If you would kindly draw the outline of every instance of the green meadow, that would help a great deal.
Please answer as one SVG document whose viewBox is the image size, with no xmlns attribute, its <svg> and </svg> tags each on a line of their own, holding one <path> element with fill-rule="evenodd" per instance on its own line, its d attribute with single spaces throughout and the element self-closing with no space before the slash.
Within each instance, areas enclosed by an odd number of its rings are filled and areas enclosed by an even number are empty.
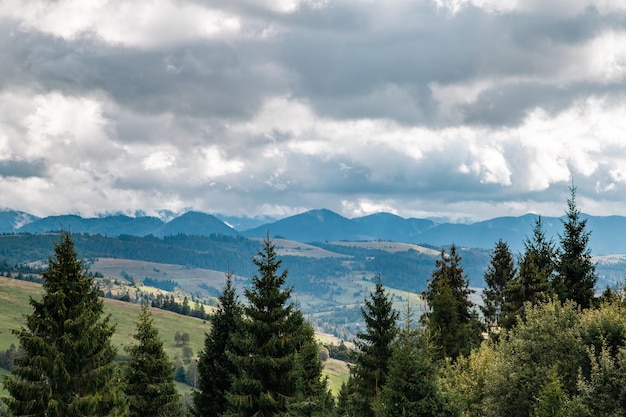
<svg viewBox="0 0 626 417">
<path fill-rule="evenodd" d="M 40 299 L 43 287 L 39 284 L 0 277 L 0 350 L 6 350 L 12 343 L 17 344 L 17 339 L 11 331 L 24 325 L 24 315 L 32 313 L 32 308 L 28 301 L 30 297 Z M 164 349 L 172 359 L 181 355 L 181 348 L 176 346 L 174 339 L 176 332 L 187 333 L 191 336 L 189 345 L 196 354 L 203 346 L 205 334 L 210 329 L 210 325 L 202 320 L 158 309 L 152 309 L 155 324 L 164 343 Z M 113 337 L 113 343 L 118 349 L 118 354 L 125 355 L 124 347 L 134 343 L 133 336 L 140 309 L 140 305 L 105 298 L 105 313 L 111 315 L 111 321 L 116 324 L 116 331 Z"/>
</svg>

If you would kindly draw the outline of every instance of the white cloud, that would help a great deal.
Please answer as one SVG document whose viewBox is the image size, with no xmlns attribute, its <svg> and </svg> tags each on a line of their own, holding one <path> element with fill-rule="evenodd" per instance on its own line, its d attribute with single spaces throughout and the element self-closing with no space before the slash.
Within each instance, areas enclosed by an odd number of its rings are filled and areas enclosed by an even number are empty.
<svg viewBox="0 0 626 417">
<path fill-rule="evenodd" d="M 509 186 L 512 184 L 511 179 L 511 172 L 508 167 L 506 159 L 501 150 L 491 146 L 478 146 L 472 143 L 469 147 L 469 161 L 460 167 L 461 172 L 466 173 L 472 173 L 480 177 L 481 183 L 492 184 L 498 184 L 504 186 Z"/>
<path fill-rule="evenodd" d="M 176 159 L 173 155 L 165 151 L 156 151 L 153 152 L 142 160 L 142 164 L 144 168 L 148 170 L 163 169 L 170 167 L 175 163 Z"/>
<path fill-rule="evenodd" d="M 617 13 L 622 13 L 626 12 L 626 6 L 623 2 L 611 0 L 551 0 L 547 1 L 543 0 L 432 0 L 438 7 L 446 9 L 453 13 L 457 13 L 466 7 L 471 6 L 480 8 L 488 11 L 492 13 L 544 13 L 561 16 L 574 16 L 592 7 L 602 14 Z"/>
<path fill-rule="evenodd" d="M 13 157 L 26 160 L 44 159 L 74 165 L 90 157 L 107 158 L 120 152 L 120 145 L 114 140 L 111 128 L 112 123 L 105 114 L 105 109 L 108 105 L 107 101 L 96 95 L 90 96 L 78 96 L 66 95 L 58 91 L 42 94 L 27 90 L 5 90 L 0 92 L 0 150 L 4 158 Z"/>
<path fill-rule="evenodd" d="M 326 7 L 329 5 L 330 0 L 247 0 L 251 3 L 275 12 L 288 14 L 289 13 L 293 13 L 300 9 L 302 6 L 318 9 Z"/>
<path fill-rule="evenodd" d="M 203 170 L 205 175 L 210 178 L 223 176 L 227 174 L 242 172 L 244 165 L 240 160 L 234 159 L 227 159 L 221 150 L 217 146 L 211 145 L 213 146 L 202 147 L 198 150 L 203 160 Z"/>
<path fill-rule="evenodd" d="M 372 214 L 384 212 L 397 214 L 397 211 L 394 207 L 394 202 L 390 202 L 370 199 L 368 198 L 360 198 L 355 201 L 347 200 L 342 200 L 341 204 L 343 208 L 343 213 L 349 218 L 360 217 Z"/>
<path fill-rule="evenodd" d="M 108 43 L 143 48 L 153 48 L 159 46 L 175 45 L 179 43 L 203 39 L 216 39 L 234 36 L 242 30 L 242 24 L 239 17 L 228 13 L 188 1 L 162 0 L 107 0 L 85 1 L 78 0 L 40 1 L 5 0 L 0 5 L 0 16 L 8 17 L 20 21 L 24 30 L 36 30 L 69 40 L 85 37 L 96 37 Z"/>
</svg>

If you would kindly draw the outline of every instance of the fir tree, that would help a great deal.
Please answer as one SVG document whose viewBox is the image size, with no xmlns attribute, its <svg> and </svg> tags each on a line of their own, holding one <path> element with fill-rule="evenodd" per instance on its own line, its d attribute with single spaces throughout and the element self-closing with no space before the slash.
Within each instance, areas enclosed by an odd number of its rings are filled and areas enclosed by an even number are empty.
<svg viewBox="0 0 626 417">
<path fill-rule="evenodd" d="M 123 396 L 119 389 L 120 381 L 116 379 L 113 364 L 116 352 L 111 343 L 111 337 L 114 332 L 109 317 L 103 317 L 103 302 L 98 295 L 98 290 L 75 251 L 70 233 L 63 232 L 58 243 L 54 245 L 55 257 L 49 259 L 48 270 L 44 273 L 43 296 L 39 302 L 31 298 L 30 303 L 34 310 L 32 314 L 26 316 L 26 326 L 14 331 L 24 355 L 16 359 L 16 366 L 5 380 L 5 386 L 10 396 L 4 399 L 12 415 L 19 416 L 103 416 L 120 415 L 124 413 Z"/>
<path fill-rule="evenodd" d="M 483 306 L 481 306 L 485 321 L 488 326 L 500 326 L 501 322 L 501 317 L 505 309 L 506 301 L 505 295 L 506 289 L 514 278 L 516 271 L 513 256 L 507 244 L 500 239 L 496 245 L 492 255 L 490 263 L 487 270 L 484 275 L 486 287 L 482 294 L 483 302 Z"/>
<path fill-rule="evenodd" d="M 561 301 L 569 299 L 575 302 L 582 308 L 590 307 L 594 298 L 594 289 L 598 278 L 595 272 L 595 265 L 592 260 L 591 251 L 587 246 L 589 241 L 590 232 L 585 231 L 587 220 L 581 219 L 581 214 L 575 203 L 576 187 L 572 186 L 570 190 L 571 195 L 567 202 L 568 208 L 566 219 L 562 221 L 564 228 L 563 233 L 560 237 L 560 246 L 557 261 L 557 274 L 554 287 Z"/>
<path fill-rule="evenodd" d="M 423 293 L 423 297 L 426 301 L 430 309 L 430 313 L 426 316 L 427 324 L 431 329 L 436 345 L 440 347 L 440 355 L 454 359 L 461 354 L 467 355 L 472 348 L 480 343 L 481 338 L 480 333 L 481 329 L 478 319 L 472 309 L 473 305 L 468 296 L 474 292 L 469 289 L 469 283 L 460 264 L 461 258 L 457 252 L 455 245 L 451 245 L 449 256 L 442 250 L 440 259 L 436 261 L 436 268 L 432 273 L 432 277 L 429 281 L 427 290 Z"/>
<path fill-rule="evenodd" d="M 287 271 L 277 274 L 282 262 L 278 259 L 275 247 L 270 239 L 266 238 L 263 243 L 263 248 L 253 260 L 258 269 L 258 275 L 252 276 L 252 288 L 246 288 L 245 293 L 248 303 L 244 309 L 246 319 L 242 322 L 241 331 L 236 337 L 235 342 L 242 351 L 231 356 L 240 372 L 233 382 L 229 399 L 233 410 L 227 415 L 265 417 L 282 415 L 286 412 L 288 403 L 294 400 L 296 389 L 295 354 L 301 340 L 301 329 L 304 323 L 301 313 L 294 309 L 293 304 L 288 304 L 292 289 L 284 287 L 287 277 Z"/>
<path fill-rule="evenodd" d="M 323 366 L 319 356 L 319 346 L 315 338 L 313 330 L 310 325 L 306 324 L 302 326 L 302 343 L 296 355 L 295 370 L 297 374 L 296 385 L 296 395 L 294 401 L 288 405 L 289 417 L 328 417 L 332 415 L 334 404 L 334 399 L 328 387 L 328 377 L 323 375 Z"/>
<path fill-rule="evenodd" d="M 131 358 L 125 369 L 126 385 L 124 389 L 129 401 L 129 416 L 134 417 L 153 416 L 158 417 L 181 416 L 180 405 L 180 397 L 175 385 L 173 376 L 174 366 L 167 356 L 163 349 L 163 342 L 159 337 L 158 330 L 154 327 L 152 315 L 148 307 L 143 305 L 137 325 L 137 332 L 133 337 L 140 343 L 126 348 Z"/>
<path fill-rule="evenodd" d="M 337 399 L 337 404 L 335 414 L 338 417 L 355 417 L 360 416 L 360 410 L 358 409 L 362 402 L 362 397 L 358 394 L 356 385 L 357 381 L 353 375 L 350 375 L 347 381 L 344 381 L 341 386 Z"/>
<path fill-rule="evenodd" d="M 219 307 L 213 316 L 211 329 L 205 338 L 204 348 L 199 355 L 198 368 L 198 391 L 193 392 L 194 414 L 198 416 L 221 416 L 227 411 L 229 403 L 227 395 L 230 390 L 232 382 L 238 371 L 234 363 L 229 359 L 229 355 L 236 351 L 233 341 L 233 336 L 241 326 L 242 307 L 238 300 L 233 282 L 233 274 L 229 272 L 226 275 L 226 283 L 219 298 Z"/>
<path fill-rule="evenodd" d="M 356 395 L 351 396 L 353 401 L 350 406 L 353 413 L 361 417 L 369 417 L 374 415 L 373 405 L 378 400 L 387 379 L 389 368 L 389 361 L 392 355 L 392 344 L 397 334 L 396 322 L 398 317 L 398 312 L 394 310 L 390 295 L 386 292 L 379 276 L 376 282 L 374 291 L 370 292 L 370 298 L 365 300 L 365 305 L 360 310 L 365 323 L 365 331 L 358 333 L 354 343 L 357 349 L 356 364 L 350 371 L 350 377 L 353 381 Z"/>
<path fill-rule="evenodd" d="M 434 357 L 434 346 L 432 346 L 428 329 L 412 329 L 410 304 L 407 306 L 405 325 L 393 347 L 393 353 L 389 365 L 389 376 L 382 392 L 381 401 L 376 413 L 377 417 L 437 417 L 452 416 L 453 412 L 448 407 L 445 400 L 442 396 L 438 384 L 438 367 Z"/>
<path fill-rule="evenodd" d="M 550 299 L 552 295 L 551 284 L 556 264 L 556 251 L 553 241 L 547 239 L 543 230 L 541 216 L 537 216 L 534 224 L 532 238 L 526 238 L 524 242 L 524 252 L 519 261 L 519 267 L 515 279 L 509 283 L 505 291 L 506 295 L 505 317 L 502 321 L 503 327 L 510 328 L 516 321 L 516 317 L 523 312 L 523 306 L 525 302 L 534 303 Z"/>
</svg>

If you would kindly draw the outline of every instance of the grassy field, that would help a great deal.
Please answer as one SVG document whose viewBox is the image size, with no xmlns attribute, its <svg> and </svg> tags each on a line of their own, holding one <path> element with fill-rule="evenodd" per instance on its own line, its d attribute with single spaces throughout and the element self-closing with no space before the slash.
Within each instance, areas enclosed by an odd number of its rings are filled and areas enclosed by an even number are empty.
<svg viewBox="0 0 626 417">
<path fill-rule="evenodd" d="M 348 378 L 349 374 L 349 370 L 346 362 L 345 362 L 331 358 L 324 362 L 324 373 L 329 376 L 330 387 L 333 395 L 337 396 L 342 385 Z"/>
<path fill-rule="evenodd" d="M 186 291 L 190 293 L 194 293 L 198 292 L 203 293 L 207 292 L 200 285 L 204 284 L 218 289 L 222 288 L 226 280 L 224 272 L 207 269 L 197 268 L 192 268 L 180 265 L 158 263 L 125 259 L 99 258 L 88 267 L 93 272 L 100 272 L 106 277 L 116 278 L 122 281 L 126 281 L 125 276 L 132 276 L 136 281 L 141 282 L 148 277 L 157 280 L 172 280 L 176 282 Z"/>
<path fill-rule="evenodd" d="M 350 241 L 334 241 L 330 244 L 334 245 L 350 247 L 356 247 L 370 249 L 380 250 L 392 253 L 399 252 L 403 252 L 411 250 L 434 256 L 439 256 L 440 251 L 414 244 L 393 242 L 379 241 L 366 241 L 362 242 Z"/>
<path fill-rule="evenodd" d="M 6 350 L 12 343 L 17 344 L 17 339 L 10 331 L 20 327 L 24 324 L 24 315 L 32 313 L 32 308 L 28 302 L 30 296 L 36 299 L 40 298 L 42 291 L 42 285 L 0 277 L 0 350 Z M 209 332 L 210 326 L 202 320 L 157 309 L 152 309 L 155 324 L 164 343 L 165 350 L 172 359 L 182 354 L 182 349 L 175 345 L 174 336 L 177 331 L 182 333 L 187 332 L 190 336 L 190 347 L 197 353 L 203 346 L 205 332 Z M 113 337 L 113 343 L 118 349 L 118 353 L 123 354 L 125 346 L 135 343 L 132 336 L 136 331 L 136 324 L 141 306 L 115 300 L 105 299 L 105 313 L 110 314 L 112 322 L 117 324 L 116 331 Z"/>
<path fill-rule="evenodd" d="M 276 246 L 277 253 L 281 256 L 299 256 L 317 258 L 340 258 L 351 257 L 345 255 L 330 251 L 311 245 L 291 240 L 277 238 L 273 238 L 272 241 Z M 253 238 L 250 240 L 255 240 L 262 242 L 263 239 L 257 238 Z"/>
</svg>

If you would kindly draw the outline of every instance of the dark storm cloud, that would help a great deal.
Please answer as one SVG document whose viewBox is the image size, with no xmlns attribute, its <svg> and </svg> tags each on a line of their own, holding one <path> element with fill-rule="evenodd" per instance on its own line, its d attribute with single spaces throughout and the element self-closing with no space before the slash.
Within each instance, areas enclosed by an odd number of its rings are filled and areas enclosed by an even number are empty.
<svg viewBox="0 0 626 417">
<path fill-rule="evenodd" d="M 71 94 L 85 94 L 95 90 L 104 91 L 120 104 L 139 112 L 152 114 L 165 112 L 209 118 L 239 118 L 251 115 L 265 96 L 285 91 L 284 83 L 289 79 L 276 67 L 255 57 L 254 47 L 245 45 L 238 49 L 226 44 L 217 42 L 209 45 L 193 45 L 184 50 L 138 51 L 80 40 L 67 42 L 37 33 L 29 34 L 19 38 L 19 48 L 7 47 L 3 52 L 13 63 L 15 71 L 3 80 L 8 83 L 16 80 L 48 90 L 61 90 Z M 240 57 L 244 49 L 250 49 L 245 60 Z"/>
<path fill-rule="evenodd" d="M 436 122 L 436 103 L 430 89 L 431 84 L 446 85 L 498 78 L 522 80 L 520 90 L 533 81 L 532 88 L 523 90 L 526 97 L 520 99 L 515 91 L 517 84 L 487 90 L 486 95 L 497 95 L 506 105 L 501 114 L 484 114 L 481 102 L 476 109 L 468 108 L 469 121 L 475 123 L 506 124 L 524 117 L 528 109 L 543 105 L 562 108 L 571 104 L 572 93 L 555 90 L 561 88 L 554 76 L 566 65 L 575 65 L 567 55 L 568 49 L 584 43 L 604 29 L 622 29 L 626 26 L 623 19 L 600 15 L 592 9 L 571 18 L 525 14 L 495 15 L 473 7 L 467 7 L 452 17 L 427 2 L 415 2 L 398 13 L 392 22 L 384 22 L 384 11 L 373 7 L 367 12 L 358 9 L 359 16 L 353 19 L 364 23 L 347 33 L 338 28 L 308 28 L 286 38 L 280 45 L 281 60 L 298 75 L 297 93 L 311 100 L 317 111 L 323 114 L 351 117 L 373 117 L 367 100 L 373 96 L 384 97 L 387 85 L 398 86 L 417 110 L 407 113 L 407 100 L 397 100 L 395 105 L 381 105 L 378 115 L 412 123 L 429 124 Z"/>
</svg>

